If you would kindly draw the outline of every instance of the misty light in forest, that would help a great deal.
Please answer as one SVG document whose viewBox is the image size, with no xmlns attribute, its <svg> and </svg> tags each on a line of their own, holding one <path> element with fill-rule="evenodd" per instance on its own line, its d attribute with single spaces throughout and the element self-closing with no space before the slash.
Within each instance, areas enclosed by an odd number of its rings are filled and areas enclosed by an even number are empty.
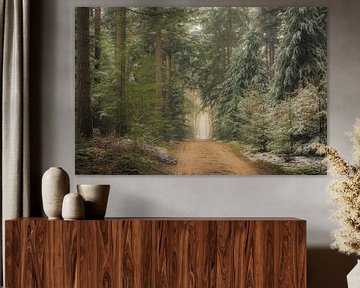
<svg viewBox="0 0 360 288">
<path fill-rule="evenodd" d="M 326 174 L 326 168 L 319 156 L 309 147 L 313 143 L 327 144 L 327 8 L 321 7 L 77 7 L 75 13 L 75 49 L 76 149 L 75 162 L 76 174 L 123 175 L 263 175 Z"/>
</svg>

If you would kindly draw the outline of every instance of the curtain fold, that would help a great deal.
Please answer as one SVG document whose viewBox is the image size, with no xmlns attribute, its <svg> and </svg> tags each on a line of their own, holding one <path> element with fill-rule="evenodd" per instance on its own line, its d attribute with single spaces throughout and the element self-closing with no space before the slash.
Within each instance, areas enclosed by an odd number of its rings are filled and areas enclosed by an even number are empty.
<svg viewBox="0 0 360 288">
<path fill-rule="evenodd" d="M 1 65 L 0 74 L 2 100 L 1 105 L 1 133 L 2 137 L 1 146 L 2 150 L 1 155 L 2 168 L 1 172 L 2 230 L 2 267 L 1 271 L 4 271 L 5 256 L 4 253 L 4 221 L 12 218 L 29 216 L 29 199 L 30 191 L 29 178 L 30 174 L 29 153 L 29 108 L 28 57 L 29 53 L 28 49 L 29 45 L 29 0 L 0 0 L 0 41 L 1 39 L 0 57 Z"/>
</svg>

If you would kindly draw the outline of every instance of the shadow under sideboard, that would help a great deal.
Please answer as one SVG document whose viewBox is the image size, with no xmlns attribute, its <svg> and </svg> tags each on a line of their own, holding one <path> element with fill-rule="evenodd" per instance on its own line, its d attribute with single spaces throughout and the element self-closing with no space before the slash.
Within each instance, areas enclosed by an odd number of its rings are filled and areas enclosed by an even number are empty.
<svg viewBox="0 0 360 288">
<path fill-rule="evenodd" d="M 347 274 L 351 271 L 356 264 L 356 256 L 351 256 L 340 253 L 329 248 L 308 248 L 307 252 L 308 272 L 308 288 L 347 288 L 347 282 L 346 278 Z"/>
</svg>

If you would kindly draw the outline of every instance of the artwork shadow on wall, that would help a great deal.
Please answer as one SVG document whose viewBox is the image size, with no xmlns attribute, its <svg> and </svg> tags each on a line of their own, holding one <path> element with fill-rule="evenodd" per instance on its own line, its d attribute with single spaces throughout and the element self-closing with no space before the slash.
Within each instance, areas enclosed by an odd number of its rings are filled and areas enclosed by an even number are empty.
<svg viewBox="0 0 360 288">
<path fill-rule="evenodd" d="M 131 7 L 101 8 L 77 7 L 75 15 L 76 151 L 75 160 L 76 174 L 123 175 L 263 175 L 326 174 L 326 166 L 308 145 L 317 142 L 327 144 L 327 9 L 323 7 Z"/>
</svg>

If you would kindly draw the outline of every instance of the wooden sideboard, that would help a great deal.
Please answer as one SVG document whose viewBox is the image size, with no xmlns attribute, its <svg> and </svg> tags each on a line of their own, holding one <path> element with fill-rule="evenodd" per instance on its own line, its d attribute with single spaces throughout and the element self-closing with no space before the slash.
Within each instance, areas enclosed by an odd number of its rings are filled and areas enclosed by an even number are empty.
<svg viewBox="0 0 360 288">
<path fill-rule="evenodd" d="M 306 287 L 306 221 L 292 218 L 215 218 L 121 218 L 101 220 L 87 220 L 77 221 L 49 220 L 42 218 L 23 218 L 5 221 L 6 251 L 6 287 L 39 287 L 52 288 L 75 287 L 95 288 L 106 287 L 131 287 L 136 288 L 151 287 L 156 288 L 163 287 L 176 288 L 192 287 L 257 288 L 268 287 L 301 288 Z"/>
</svg>

